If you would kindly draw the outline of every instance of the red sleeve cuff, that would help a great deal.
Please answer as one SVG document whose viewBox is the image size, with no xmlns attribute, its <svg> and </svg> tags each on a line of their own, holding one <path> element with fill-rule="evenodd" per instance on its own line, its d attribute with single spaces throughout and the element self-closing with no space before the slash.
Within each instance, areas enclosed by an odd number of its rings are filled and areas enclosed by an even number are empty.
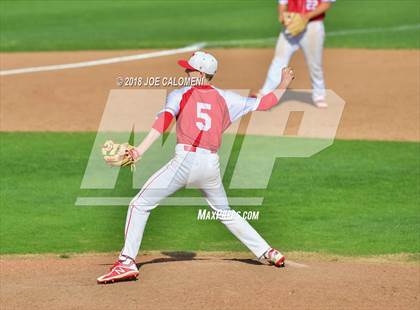
<svg viewBox="0 0 420 310">
<path fill-rule="evenodd" d="M 153 128 L 161 133 L 163 133 L 167 130 L 171 123 L 174 117 L 170 112 L 165 111 L 165 112 L 159 114 L 159 115 L 156 119 L 152 127 Z"/>
</svg>

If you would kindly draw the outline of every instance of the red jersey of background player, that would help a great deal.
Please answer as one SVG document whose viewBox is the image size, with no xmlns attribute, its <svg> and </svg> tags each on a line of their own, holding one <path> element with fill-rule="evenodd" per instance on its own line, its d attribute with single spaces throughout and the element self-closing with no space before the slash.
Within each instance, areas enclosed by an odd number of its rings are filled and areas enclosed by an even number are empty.
<svg viewBox="0 0 420 310">
<path fill-rule="evenodd" d="M 287 5 L 288 7 L 288 12 L 292 12 L 297 13 L 304 14 L 311 11 L 315 10 L 321 2 L 326 2 L 323 0 L 279 0 L 279 4 Z M 311 21 L 319 20 L 323 20 L 325 17 L 325 13 L 323 13 L 311 19 Z M 332 2 L 331 0 L 329 1 L 325 1 L 328 2 Z"/>
</svg>

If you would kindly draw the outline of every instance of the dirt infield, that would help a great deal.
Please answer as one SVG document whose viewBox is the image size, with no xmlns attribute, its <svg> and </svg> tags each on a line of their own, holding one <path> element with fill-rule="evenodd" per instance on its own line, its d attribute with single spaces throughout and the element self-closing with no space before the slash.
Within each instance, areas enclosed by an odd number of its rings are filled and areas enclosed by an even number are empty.
<svg viewBox="0 0 420 310">
<path fill-rule="evenodd" d="M 325 69 L 327 86 L 346 100 L 346 106 L 336 138 L 351 139 L 400 140 L 420 141 L 419 73 L 420 69 L 419 52 L 415 50 L 397 50 L 397 51 L 330 49 L 325 52 Z M 116 64 L 84 68 L 6 76 L 2 76 L 0 80 L 1 92 L 0 97 L 1 107 L 0 131 L 96 131 L 110 90 L 116 88 L 116 77 L 125 77 L 178 76 L 184 74 L 176 64 L 176 60 L 190 55 L 184 54 Z M 211 50 L 220 60 L 219 70 L 214 82 L 217 87 L 236 89 L 258 89 L 262 84 L 273 53 L 272 49 L 217 49 Z M 77 62 L 146 52 L 148 51 L 108 51 L 98 52 L 4 53 L 0 55 L 2 70 L 16 68 Z M 292 65 L 296 70 L 297 78 L 293 84 L 294 89 L 311 88 L 303 55 L 299 53 L 293 58 Z M 151 114 L 146 112 L 147 118 L 139 113 L 139 122 L 144 124 L 144 130 L 148 130 L 152 121 Z M 151 105 L 146 108 L 154 113 L 162 108 L 158 106 Z"/>
<path fill-rule="evenodd" d="M 1 258 L 1 297 L 2 309 L 108 309 L 113 308 L 136 309 L 334 309 L 418 309 L 420 305 L 420 265 L 411 263 L 397 263 L 341 259 L 323 259 L 297 255 L 291 256 L 295 260 L 299 260 L 299 264 L 291 262 L 286 268 L 279 268 L 263 265 L 241 253 L 220 255 L 187 253 L 168 253 L 139 256 L 140 274 L 139 280 L 108 285 L 97 285 L 95 279 L 111 265 L 117 254 L 76 256 L 66 259 L 51 256 L 43 257 L 16 257 L 12 259 Z"/>
<path fill-rule="evenodd" d="M 231 254 L 155 253 L 139 256 L 140 280 L 99 287 L 94 280 L 109 268 L 117 255 L 79 255 L 66 259 L 55 256 L 0 256 L 1 278 L 0 296 L 2 309 L 102 309 L 106 308 L 143 309 L 409 309 L 420 309 L 420 267 L 418 263 L 397 262 L 392 258 L 380 261 L 368 260 L 316 257 L 287 253 L 292 261 L 284 270 L 260 264 L 245 254 Z M 325 67 L 327 86 L 345 99 L 346 105 L 337 136 L 342 139 L 359 139 L 420 141 L 420 106 L 419 102 L 420 68 L 419 51 L 400 50 L 394 51 L 330 49 L 325 52 Z M 176 66 L 176 60 L 189 55 L 185 54 L 117 64 L 77 69 L 6 76 L 0 76 L 0 131 L 97 131 L 110 89 L 116 89 L 116 77 L 179 76 L 183 72 Z M 236 89 L 258 89 L 264 78 L 273 53 L 272 49 L 217 49 L 211 51 L 220 59 L 220 69 L 214 83 L 217 87 Z M 68 63 L 141 53 L 148 51 L 108 51 L 100 52 L 0 53 L 1 70 L 24 67 Z M 311 88 L 302 54 L 298 53 L 292 63 L 298 77 L 292 87 L 296 89 Z M 153 120 L 139 115 L 145 131 Z M 146 108 L 154 113 L 162 106 L 150 105 Z"/>
</svg>

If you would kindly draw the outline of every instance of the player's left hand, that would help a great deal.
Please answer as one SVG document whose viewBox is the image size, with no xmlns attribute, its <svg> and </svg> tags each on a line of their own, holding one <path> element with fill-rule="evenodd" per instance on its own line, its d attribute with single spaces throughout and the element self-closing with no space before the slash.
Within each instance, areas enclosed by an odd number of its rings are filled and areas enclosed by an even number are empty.
<svg viewBox="0 0 420 310">
<path fill-rule="evenodd" d="M 286 33 L 293 37 L 298 35 L 303 32 L 306 28 L 307 24 L 309 20 L 306 15 L 296 13 L 292 13 L 286 12 L 284 15 L 285 22 L 286 28 Z"/>
<path fill-rule="evenodd" d="M 125 152 L 125 157 L 128 157 L 126 158 L 134 163 L 138 161 L 141 157 L 139 151 L 134 147 L 130 148 L 127 148 Z"/>
<path fill-rule="evenodd" d="M 107 140 L 102 147 L 102 151 L 103 157 L 106 163 L 111 166 L 124 167 L 130 167 L 133 171 L 135 168 L 135 163 L 142 158 L 139 153 L 135 147 L 127 143 L 119 144 L 115 143 L 111 140 Z"/>
</svg>

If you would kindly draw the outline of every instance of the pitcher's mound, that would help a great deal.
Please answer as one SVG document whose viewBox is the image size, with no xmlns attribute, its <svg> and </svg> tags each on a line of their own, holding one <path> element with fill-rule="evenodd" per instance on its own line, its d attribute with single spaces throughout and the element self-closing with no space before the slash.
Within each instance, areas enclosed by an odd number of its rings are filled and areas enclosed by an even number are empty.
<svg viewBox="0 0 420 310">
<path fill-rule="evenodd" d="M 210 309 L 420 309 L 419 294 L 420 268 L 417 263 L 390 263 L 393 261 L 337 259 L 292 254 L 286 268 L 277 268 L 261 264 L 245 254 L 240 253 L 208 254 L 199 254 L 187 252 L 164 252 L 151 255 L 143 255 L 139 257 L 140 275 L 138 281 L 134 281 L 103 285 L 96 284 L 96 278 L 107 271 L 115 259 L 115 254 L 76 255 L 69 258 L 54 256 L 2 256 L 1 261 L 1 303 L 3 309 L 27 309 L 31 308 L 48 309 L 197 309 L 203 310 Z"/>
</svg>

